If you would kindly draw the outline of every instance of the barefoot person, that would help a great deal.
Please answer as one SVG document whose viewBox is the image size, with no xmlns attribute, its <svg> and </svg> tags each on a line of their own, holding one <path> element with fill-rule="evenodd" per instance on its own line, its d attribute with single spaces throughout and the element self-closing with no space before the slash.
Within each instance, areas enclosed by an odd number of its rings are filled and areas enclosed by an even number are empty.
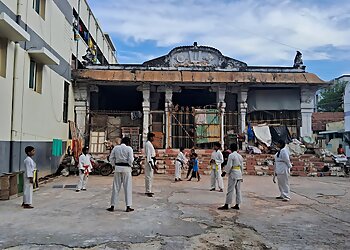
<svg viewBox="0 0 350 250">
<path fill-rule="evenodd" d="M 146 157 L 145 170 L 145 194 L 149 197 L 153 197 L 154 193 L 152 192 L 152 188 L 153 176 L 154 170 L 157 170 L 155 159 L 155 155 L 156 156 L 154 147 L 152 143 L 154 141 L 155 135 L 154 133 L 148 133 L 147 137 L 147 141 L 145 144 L 145 153 Z"/>
<path fill-rule="evenodd" d="M 34 207 L 32 205 L 33 191 L 33 185 L 34 181 L 33 179 L 34 175 L 34 171 L 36 168 L 36 164 L 32 158 L 35 154 L 35 150 L 33 146 L 28 146 L 25 148 L 25 152 L 27 155 L 26 159 L 24 161 L 24 169 L 25 167 L 24 180 L 23 202 L 22 206 L 26 209 L 30 209 Z"/>
<path fill-rule="evenodd" d="M 193 177 L 198 179 L 198 181 L 200 181 L 199 166 L 197 157 L 199 156 L 195 153 L 193 153 L 191 157 L 192 157 L 191 161 L 193 161 L 192 166 L 193 164 L 192 173 L 190 179 L 187 180 L 190 181 L 191 181 Z"/>
<path fill-rule="evenodd" d="M 132 177 L 131 173 L 132 171 L 131 167 L 134 160 L 133 154 L 133 150 L 130 146 L 131 142 L 129 137 L 124 137 L 121 142 L 121 144 L 114 147 L 110 155 L 110 161 L 113 167 L 115 165 L 115 169 L 113 185 L 111 200 L 111 207 L 106 210 L 113 212 L 115 207 L 118 203 L 119 193 L 122 185 L 124 189 L 125 200 L 126 204 L 126 212 L 131 212 L 135 209 L 131 208 L 132 202 Z"/>
<path fill-rule="evenodd" d="M 89 173 L 92 171 L 92 165 L 90 160 L 89 149 L 86 145 L 82 150 L 82 154 L 79 157 L 79 161 L 78 165 L 79 171 L 79 181 L 77 187 L 76 192 L 78 192 L 81 190 L 86 191 L 86 187 L 88 180 Z"/>
<path fill-rule="evenodd" d="M 224 206 L 217 208 L 220 210 L 227 210 L 231 204 L 234 191 L 236 191 L 236 203 L 234 207 L 231 208 L 239 210 L 240 209 L 241 199 L 241 184 L 243 181 L 243 175 L 242 177 L 243 169 L 243 158 L 237 151 L 238 149 L 237 144 L 234 143 L 230 145 L 230 149 L 232 153 L 228 156 L 228 160 L 223 173 L 222 172 L 222 177 L 224 177 L 227 173 L 228 177 L 228 185 L 225 204 Z"/>
<path fill-rule="evenodd" d="M 276 197 L 276 199 L 280 199 L 284 201 L 289 201 L 290 199 L 290 192 L 289 179 L 290 169 L 292 166 L 290 159 L 288 150 L 285 146 L 285 142 L 283 140 L 279 140 L 277 144 L 277 146 L 279 149 L 275 156 L 275 164 L 274 183 L 275 181 L 275 176 L 277 176 L 278 187 L 279 187 L 280 192 L 280 196 Z"/>
<path fill-rule="evenodd" d="M 181 171 L 185 164 L 186 164 L 187 160 L 184 150 L 186 149 L 184 147 L 180 147 L 180 151 L 176 158 L 175 163 L 175 182 L 180 181 L 182 181 L 181 176 Z"/>
<path fill-rule="evenodd" d="M 216 183 L 217 183 L 219 188 L 219 192 L 223 192 L 223 180 L 221 176 L 222 171 L 221 169 L 221 165 L 224 161 L 223 156 L 220 150 L 221 146 L 222 145 L 218 142 L 217 142 L 215 143 L 214 144 L 214 150 L 212 154 L 211 155 L 210 165 L 211 167 L 211 187 L 210 191 L 215 191 L 216 189 Z"/>
</svg>

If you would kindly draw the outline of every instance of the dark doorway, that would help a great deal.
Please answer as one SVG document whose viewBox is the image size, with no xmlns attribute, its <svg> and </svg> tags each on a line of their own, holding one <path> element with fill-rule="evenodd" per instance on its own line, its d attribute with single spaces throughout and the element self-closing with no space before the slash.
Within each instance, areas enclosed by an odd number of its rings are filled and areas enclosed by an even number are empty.
<svg viewBox="0 0 350 250">
<path fill-rule="evenodd" d="M 142 111 L 142 100 L 143 102 L 142 92 L 138 91 L 136 86 L 98 86 L 98 92 L 91 92 L 91 110 L 122 111 Z"/>
<path fill-rule="evenodd" d="M 214 105 L 215 106 L 217 105 L 216 98 L 216 93 L 214 92 L 210 92 L 208 87 L 203 89 L 182 89 L 182 93 L 174 93 L 173 96 L 173 103 L 174 105 L 178 105 L 181 107 L 202 107 L 210 105 Z"/>
</svg>

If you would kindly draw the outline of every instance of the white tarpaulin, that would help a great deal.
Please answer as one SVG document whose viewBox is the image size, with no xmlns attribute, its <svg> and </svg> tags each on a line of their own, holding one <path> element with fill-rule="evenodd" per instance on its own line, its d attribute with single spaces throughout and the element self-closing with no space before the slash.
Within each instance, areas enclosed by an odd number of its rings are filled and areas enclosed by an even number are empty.
<svg viewBox="0 0 350 250">
<path fill-rule="evenodd" d="M 270 147 L 270 146 L 272 142 L 272 138 L 269 127 L 267 126 L 253 126 L 253 130 L 256 138 L 267 146 Z"/>
</svg>

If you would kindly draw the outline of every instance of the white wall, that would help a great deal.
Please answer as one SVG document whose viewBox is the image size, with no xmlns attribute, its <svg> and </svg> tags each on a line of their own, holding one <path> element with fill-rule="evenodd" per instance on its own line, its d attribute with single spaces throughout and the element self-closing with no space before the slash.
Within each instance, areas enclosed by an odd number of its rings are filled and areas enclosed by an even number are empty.
<svg viewBox="0 0 350 250">
<path fill-rule="evenodd" d="M 6 77 L 0 76 L 0 84 L 1 88 L 0 97 L 1 101 L 0 110 L 0 128 L 1 126 L 0 133 L 0 141 L 9 141 L 11 136 L 11 119 L 12 109 L 11 111 L 12 103 L 12 89 L 13 83 L 14 53 L 15 45 L 12 41 L 8 41 L 7 51 L 6 70 Z"/>
</svg>

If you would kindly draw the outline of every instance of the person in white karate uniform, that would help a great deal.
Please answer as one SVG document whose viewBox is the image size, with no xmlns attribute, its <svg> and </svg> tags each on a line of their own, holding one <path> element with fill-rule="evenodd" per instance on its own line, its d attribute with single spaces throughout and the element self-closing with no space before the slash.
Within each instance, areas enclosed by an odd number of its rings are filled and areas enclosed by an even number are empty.
<svg viewBox="0 0 350 250">
<path fill-rule="evenodd" d="M 114 147 L 110 155 L 110 161 L 113 167 L 114 165 L 115 169 L 113 185 L 111 200 L 111 207 L 106 210 L 113 212 L 114 208 L 118 204 L 119 194 L 121 187 L 123 186 L 125 198 L 126 208 L 126 212 L 131 212 L 135 209 L 131 208 L 132 204 L 132 166 L 134 159 L 133 150 L 130 146 L 131 142 L 130 138 L 124 137 L 121 142 L 121 144 Z"/>
<path fill-rule="evenodd" d="M 279 140 L 276 146 L 280 149 L 279 150 L 275 155 L 275 168 L 273 180 L 275 183 L 275 178 L 277 175 L 277 180 L 279 189 L 280 191 L 280 196 L 276 197 L 276 199 L 280 199 L 284 201 L 289 201 L 290 199 L 290 190 L 289 181 L 290 169 L 292 168 L 292 164 L 291 163 L 288 149 L 285 147 L 285 143 L 283 140 Z"/>
<path fill-rule="evenodd" d="M 145 194 L 149 197 L 153 197 L 154 193 L 152 192 L 153 176 L 154 170 L 157 170 L 156 161 L 155 157 L 156 153 L 154 147 L 152 143 L 154 141 L 155 135 L 154 133 L 148 133 L 147 137 L 147 141 L 145 144 L 145 154 L 146 158 L 145 167 Z"/>
<path fill-rule="evenodd" d="M 186 155 L 184 151 L 185 149 L 184 147 L 180 147 L 180 151 L 176 158 L 175 163 L 175 182 L 180 181 L 182 181 L 181 176 L 181 170 L 187 162 L 187 160 Z"/>
<path fill-rule="evenodd" d="M 241 194 L 241 184 L 243 181 L 243 158 L 237 151 L 238 149 L 237 144 L 234 143 L 230 145 L 231 154 L 228 157 L 227 163 L 222 174 L 222 178 L 223 177 L 227 174 L 228 174 L 228 185 L 225 204 L 224 206 L 218 208 L 218 209 L 223 210 L 227 210 L 231 204 L 233 199 L 232 199 L 234 191 L 236 191 L 236 203 L 234 207 L 231 208 L 239 210 L 242 199 Z"/>
<path fill-rule="evenodd" d="M 28 155 L 24 161 L 24 165 L 25 171 L 24 175 L 23 198 L 23 205 L 22 203 L 23 208 L 28 209 L 29 209 L 33 208 L 32 204 L 33 194 L 33 184 L 34 180 L 33 179 L 34 175 L 34 171 L 36 168 L 36 164 L 32 158 L 35 154 L 35 148 L 31 146 L 27 146 L 25 149 L 25 153 Z"/>
<path fill-rule="evenodd" d="M 218 142 L 214 143 L 214 150 L 211 155 L 210 165 L 211 169 L 211 187 L 210 191 L 215 191 L 216 189 L 216 183 L 217 183 L 219 188 L 219 192 L 223 192 L 224 185 L 223 183 L 223 179 L 221 175 L 222 171 L 221 169 L 221 165 L 224 161 L 223 156 L 220 150 L 221 146 L 222 145 Z"/>
<path fill-rule="evenodd" d="M 91 156 L 89 154 L 89 149 L 86 145 L 82 150 L 82 154 L 79 157 L 78 170 L 79 168 L 79 181 L 76 189 L 76 193 L 77 192 L 81 191 L 79 190 L 86 191 L 86 188 L 88 180 L 89 173 L 92 171 L 92 165 L 90 160 Z"/>
</svg>

